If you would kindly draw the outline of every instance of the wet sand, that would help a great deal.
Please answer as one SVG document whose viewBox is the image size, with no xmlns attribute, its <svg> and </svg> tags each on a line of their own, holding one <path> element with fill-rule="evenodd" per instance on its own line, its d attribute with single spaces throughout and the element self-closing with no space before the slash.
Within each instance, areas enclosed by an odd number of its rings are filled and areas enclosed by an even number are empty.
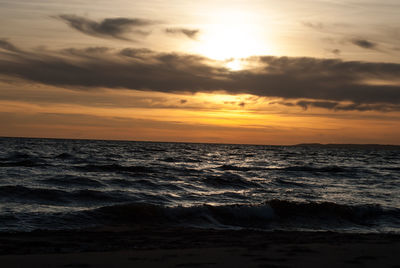
<svg viewBox="0 0 400 268">
<path fill-rule="evenodd" d="M 37 231 L 29 233 L 0 234 L 0 261 L 1 267 L 325 267 L 400 267 L 400 236 L 387 234 L 345 234 L 329 232 L 264 232 L 243 230 L 239 231 L 230 231 L 194 229 L 189 228 L 139 229 L 113 228 L 81 231 Z"/>
</svg>

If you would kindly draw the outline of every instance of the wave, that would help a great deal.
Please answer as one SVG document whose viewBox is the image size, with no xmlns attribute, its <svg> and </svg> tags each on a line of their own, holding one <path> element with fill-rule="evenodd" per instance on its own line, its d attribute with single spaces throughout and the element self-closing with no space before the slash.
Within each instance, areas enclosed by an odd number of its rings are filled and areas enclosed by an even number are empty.
<svg viewBox="0 0 400 268">
<path fill-rule="evenodd" d="M 169 163 L 201 163 L 202 161 L 203 160 L 191 158 L 183 158 L 181 157 L 177 158 L 171 157 L 168 157 L 160 159 L 161 161 Z"/>
<path fill-rule="evenodd" d="M 19 185 L 14 186 L 0 186 L 0 200 L 11 201 L 21 203 L 26 203 L 28 200 L 30 203 L 45 204 L 62 204 L 64 205 L 72 203 L 79 203 L 94 202 L 103 203 L 112 202 L 117 203 L 126 202 L 132 200 L 129 196 L 118 191 L 105 191 L 87 190 L 65 191 L 56 189 L 40 188 L 32 188 Z"/>
<path fill-rule="evenodd" d="M 171 207 L 147 203 L 133 203 L 117 204 L 83 211 L 65 212 L 46 214 L 26 213 L 22 215 L 9 214 L 0 216 L 4 226 L 0 226 L 0 231 L 15 230 L 32 231 L 36 229 L 60 230 L 96 227 L 110 227 L 127 226 L 133 228 L 161 228 L 174 227 L 232 229 L 285 230 L 330 230 L 334 231 L 343 230 L 375 230 L 370 227 L 380 227 L 375 223 L 384 221 L 389 222 L 389 226 L 397 226 L 400 219 L 400 209 L 384 209 L 376 205 L 350 206 L 331 203 L 319 203 L 315 202 L 305 203 L 281 200 L 271 200 L 264 203 L 253 205 L 237 204 L 216 206 L 207 204 L 187 207 L 177 206 Z M 89 192 L 83 193 L 90 197 Z"/>
<path fill-rule="evenodd" d="M 334 173 L 349 172 L 354 171 L 355 168 L 354 167 L 351 169 L 346 168 L 337 166 L 329 166 L 317 167 L 309 166 L 305 165 L 307 166 L 292 166 L 283 168 L 279 168 L 277 169 L 288 171 L 310 172 L 321 172 Z"/>
<path fill-rule="evenodd" d="M 254 226 L 257 222 L 262 223 L 273 218 L 273 212 L 269 206 L 241 206 L 237 205 L 227 206 L 213 206 L 207 205 L 187 207 L 166 207 L 159 205 L 144 203 L 132 203 L 130 204 L 117 205 L 104 207 L 88 212 L 91 216 L 96 218 L 100 221 L 108 223 L 127 223 L 131 225 L 144 225 L 149 226 L 159 225 L 204 226 L 235 226 L 250 227 Z"/>
<path fill-rule="evenodd" d="M 14 153 L 9 153 L 5 158 L 1 158 L 0 161 L 0 167 L 36 167 L 47 166 L 48 164 L 44 159 L 32 154 L 25 153 L 19 152 L 12 152 Z"/>
<path fill-rule="evenodd" d="M 218 168 L 224 170 L 241 171 L 247 171 L 254 170 L 257 168 L 253 167 L 246 167 L 242 166 L 228 165 L 226 164 L 221 166 Z"/>
<path fill-rule="evenodd" d="M 44 201 L 59 203 L 65 201 L 63 196 L 67 193 L 61 190 L 52 189 L 38 188 L 30 188 L 19 185 L 14 186 L 0 186 L 0 199 L 12 200 L 16 202 L 24 202 L 27 200 L 36 201 L 40 203 Z"/>
<path fill-rule="evenodd" d="M 215 206 L 209 205 L 200 205 L 188 207 L 169 207 L 148 203 L 136 203 L 120 204 L 137 200 L 151 200 L 162 203 L 170 202 L 175 197 L 166 195 L 162 196 L 143 193 L 136 193 L 133 197 L 121 191 L 107 191 L 85 190 L 65 191 L 56 189 L 32 188 L 19 185 L 15 186 L 0 186 L 0 199 L 19 203 L 46 204 L 94 204 L 98 205 L 112 203 L 117 205 L 107 206 L 86 212 L 95 218 L 95 222 L 110 221 L 117 223 L 176 224 L 204 225 L 250 227 L 264 228 L 272 224 L 283 226 L 289 225 L 296 227 L 302 226 L 339 225 L 373 225 L 378 221 L 400 222 L 400 209 L 385 209 L 378 205 L 359 205 L 355 206 L 345 205 L 329 202 L 299 202 L 275 199 L 259 204 L 250 205 L 240 204 Z"/>
<path fill-rule="evenodd" d="M 317 167 L 306 165 L 283 167 L 267 167 L 269 166 L 264 167 L 250 166 L 252 167 L 231 165 L 226 164 L 219 167 L 218 168 L 222 170 L 231 171 L 241 171 L 245 172 L 249 171 L 268 170 L 287 171 L 310 172 L 321 172 L 334 173 L 349 172 L 353 172 L 358 168 L 352 167 L 351 169 L 346 167 L 335 166 L 335 165 L 331 166 L 327 166 Z"/>
<path fill-rule="evenodd" d="M 116 164 L 104 165 L 94 165 L 90 164 L 88 165 L 80 166 L 76 166 L 76 168 L 82 171 L 89 172 L 118 172 L 137 173 L 151 173 L 155 171 L 152 168 L 143 166 L 124 166 Z"/>
<path fill-rule="evenodd" d="M 202 180 L 202 182 L 209 186 L 215 187 L 218 188 L 242 188 L 255 187 L 259 187 L 259 184 L 256 183 L 251 181 L 246 180 L 246 179 L 239 175 L 227 172 L 225 172 L 225 173 L 219 176 L 211 175 L 205 176 Z"/>
<path fill-rule="evenodd" d="M 302 217 L 312 219 L 339 220 L 344 220 L 359 224 L 363 224 L 369 221 L 383 217 L 393 216 L 400 219 L 400 209 L 383 209 L 381 206 L 372 204 L 352 206 L 350 205 L 344 205 L 331 202 L 298 202 L 274 199 L 268 202 L 268 204 L 275 211 L 276 215 L 283 219 L 298 217 Z"/>
<path fill-rule="evenodd" d="M 45 179 L 39 181 L 47 184 L 59 186 L 77 186 L 96 187 L 100 187 L 104 186 L 104 184 L 96 180 L 83 177 L 79 177 L 71 176 L 66 175 L 66 176 L 57 177 L 46 179 Z"/>
<path fill-rule="evenodd" d="M 291 186 L 300 187 L 310 187 L 310 185 L 308 184 L 296 182 L 286 180 L 286 179 L 277 178 L 276 180 L 275 178 L 275 182 L 277 182 L 279 184 Z"/>
<path fill-rule="evenodd" d="M 400 171 L 400 166 L 398 167 L 388 167 L 384 168 L 385 170 L 396 171 Z"/>
<path fill-rule="evenodd" d="M 148 178 L 146 179 L 142 178 L 128 179 L 120 178 L 116 178 L 114 179 L 106 180 L 105 182 L 109 185 L 121 187 L 131 187 L 131 189 L 148 189 L 152 190 L 159 189 L 165 189 L 171 191 L 179 191 L 183 189 L 177 185 L 170 183 L 164 183 L 160 181 L 156 183 L 152 180 Z"/>
<path fill-rule="evenodd" d="M 116 178 L 116 179 L 107 180 L 106 182 L 111 185 L 122 187 L 130 187 L 136 184 L 132 181 L 120 178 Z"/>
<path fill-rule="evenodd" d="M 253 205 L 246 205 L 242 204 L 214 206 L 210 205 L 203 205 L 187 207 L 167 207 L 159 205 L 146 203 L 135 203 L 116 205 L 103 207 L 93 210 L 87 212 L 90 216 L 96 218 L 100 222 L 107 223 L 151 226 L 152 225 L 175 225 L 213 227 L 267 228 L 276 227 L 283 228 L 287 227 L 308 228 L 317 229 L 323 226 L 367 226 L 374 225 L 376 221 L 392 219 L 400 220 L 400 209 L 384 209 L 377 205 L 367 205 L 353 206 L 343 205 L 327 202 L 311 202 L 305 203 L 274 199 L 261 204 Z"/>
<path fill-rule="evenodd" d="M 101 203 L 108 202 L 117 202 L 119 203 L 128 201 L 132 199 L 132 198 L 121 192 L 117 191 L 106 191 L 86 190 L 80 190 L 76 191 L 73 191 L 70 195 L 70 200 L 75 201 L 82 202 L 97 202 Z"/>
<path fill-rule="evenodd" d="M 13 161 L 2 162 L 0 163 L 0 167 L 37 167 L 46 166 L 45 164 L 41 163 L 31 160 L 20 160 L 22 161 L 17 161 L 13 162 Z"/>
<path fill-rule="evenodd" d="M 72 159 L 76 157 L 71 154 L 67 153 L 62 153 L 60 154 L 59 154 L 54 158 L 59 159 Z"/>
<path fill-rule="evenodd" d="M 161 161 L 170 163 L 179 162 L 178 159 L 176 159 L 172 157 L 166 157 L 168 158 L 161 159 Z"/>
<path fill-rule="evenodd" d="M 35 158 L 36 156 L 34 154 L 22 152 L 11 152 L 13 153 L 9 153 L 6 158 L 1 159 L 4 160 L 19 160 L 24 159 Z"/>
</svg>

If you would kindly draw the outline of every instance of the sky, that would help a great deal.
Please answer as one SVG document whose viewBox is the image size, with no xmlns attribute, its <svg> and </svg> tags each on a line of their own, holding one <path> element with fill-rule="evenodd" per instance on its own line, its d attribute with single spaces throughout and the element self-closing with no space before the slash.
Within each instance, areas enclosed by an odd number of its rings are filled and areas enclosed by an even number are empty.
<svg viewBox="0 0 400 268">
<path fill-rule="evenodd" d="M 84 0 L 0 0 L 0 136 L 154 141 L 262 144 L 334 143 L 379 144 L 400 144 L 400 2 L 396 0 L 233 0 L 229 1 L 139 0 Z"/>
</svg>

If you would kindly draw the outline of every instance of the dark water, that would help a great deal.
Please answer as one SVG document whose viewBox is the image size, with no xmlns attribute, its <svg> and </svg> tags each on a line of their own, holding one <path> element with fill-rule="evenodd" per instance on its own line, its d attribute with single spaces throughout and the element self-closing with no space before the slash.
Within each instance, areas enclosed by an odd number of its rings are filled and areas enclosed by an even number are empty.
<svg viewBox="0 0 400 268">
<path fill-rule="evenodd" d="M 265 146 L 132 142 L 1 138 L 0 146 L 0 231 L 28 231 L 38 229 L 68 229 L 120 224 L 137 227 L 160 226 L 193 226 L 205 228 L 252 228 L 270 230 L 329 230 L 343 232 L 400 232 L 400 147 L 354 146 Z"/>
</svg>

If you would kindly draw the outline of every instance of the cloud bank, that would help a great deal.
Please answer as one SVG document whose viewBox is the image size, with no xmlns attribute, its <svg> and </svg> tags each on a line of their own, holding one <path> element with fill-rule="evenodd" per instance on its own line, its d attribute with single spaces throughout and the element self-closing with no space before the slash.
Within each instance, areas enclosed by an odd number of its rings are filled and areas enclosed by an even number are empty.
<svg viewBox="0 0 400 268">
<path fill-rule="evenodd" d="M 160 53 L 145 49 L 131 49 L 115 50 L 104 48 L 88 48 L 84 49 L 71 49 L 58 52 L 22 52 L 9 55 L 7 59 L 0 59 L 0 74 L 30 81 L 68 88 L 117 88 L 174 93 L 185 93 L 208 92 L 223 90 L 231 94 L 249 94 L 265 97 L 275 97 L 290 100 L 308 99 L 314 101 L 310 103 L 296 103 L 297 106 L 304 107 L 314 106 L 337 110 L 373 110 L 384 111 L 395 110 L 400 104 L 400 84 L 392 83 L 375 84 L 367 82 L 373 79 L 384 81 L 394 81 L 400 77 L 400 64 L 351 61 L 344 61 L 337 59 L 324 59 L 264 56 L 247 58 L 258 68 L 236 71 L 229 70 L 219 62 L 197 55 L 170 53 Z M 16 48 L 12 44 L 11 49 Z"/>
</svg>

